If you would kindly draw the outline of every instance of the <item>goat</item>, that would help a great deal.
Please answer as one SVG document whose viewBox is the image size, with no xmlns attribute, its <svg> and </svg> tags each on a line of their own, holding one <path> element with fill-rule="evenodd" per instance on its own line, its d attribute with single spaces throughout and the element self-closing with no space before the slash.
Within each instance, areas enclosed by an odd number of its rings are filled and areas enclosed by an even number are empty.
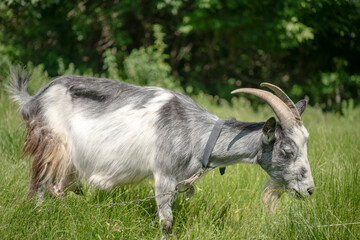
<svg viewBox="0 0 360 240">
<path fill-rule="evenodd" d="M 19 104 L 19 111 L 26 124 L 27 134 L 22 152 L 33 155 L 32 175 L 28 196 L 36 194 L 41 198 L 45 190 L 50 189 L 53 194 L 59 195 L 78 178 L 102 189 L 109 190 L 115 186 L 136 183 L 146 178 L 152 178 L 155 183 L 155 191 L 160 225 L 164 232 L 170 232 L 173 223 L 172 206 L 177 196 L 163 194 L 175 189 L 177 183 L 189 178 L 205 167 L 209 169 L 226 166 L 241 162 L 259 164 L 272 179 L 264 191 L 264 198 L 270 205 L 275 203 L 283 191 L 277 189 L 289 190 L 296 198 L 303 198 L 310 196 L 314 190 L 314 184 L 307 156 L 307 148 L 309 134 L 302 122 L 300 116 L 306 108 L 307 101 L 301 100 L 295 105 L 287 95 L 277 86 L 267 83 L 261 85 L 274 91 L 276 95 L 264 90 L 248 88 L 236 89 L 231 93 L 248 93 L 258 97 L 270 105 L 280 122 L 271 117 L 266 122 L 256 123 L 225 120 L 221 132 L 210 156 L 208 166 L 203 166 L 201 161 L 205 146 L 215 123 L 219 120 L 217 116 L 200 107 L 191 98 L 177 92 L 157 87 L 139 86 L 103 78 L 79 76 L 61 76 L 54 79 L 30 96 L 26 89 L 31 77 L 20 68 L 11 71 L 9 90 L 13 100 Z"/>
</svg>

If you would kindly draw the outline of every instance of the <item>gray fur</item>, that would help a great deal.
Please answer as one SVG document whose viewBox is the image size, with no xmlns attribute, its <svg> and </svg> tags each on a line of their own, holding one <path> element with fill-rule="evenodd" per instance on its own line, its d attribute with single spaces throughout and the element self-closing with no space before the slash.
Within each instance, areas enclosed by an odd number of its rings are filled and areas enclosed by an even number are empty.
<svg viewBox="0 0 360 240">
<path fill-rule="evenodd" d="M 158 89 L 154 87 L 141 87 L 126 83 L 114 81 L 108 79 L 100 78 L 77 76 L 63 76 L 53 80 L 54 84 L 62 84 L 66 86 L 73 99 L 74 104 L 82 106 L 87 108 L 87 112 L 91 114 L 92 116 L 105 113 L 106 112 L 110 112 L 129 104 L 136 103 L 136 108 L 140 108 L 145 105 L 148 101 L 154 97 Z M 143 88 L 146 88 L 145 92 Z"/>
</svg>

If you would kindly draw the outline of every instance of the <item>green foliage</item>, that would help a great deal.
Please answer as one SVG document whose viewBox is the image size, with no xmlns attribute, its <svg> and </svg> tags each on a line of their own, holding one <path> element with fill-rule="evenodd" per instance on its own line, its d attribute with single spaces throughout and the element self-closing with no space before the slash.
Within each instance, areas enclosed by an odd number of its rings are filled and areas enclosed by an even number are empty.
<svg viewBox="0 0 360 240">
<path fill-rule="evenodd" d="M 50 77 L 63 73 L 62 69 L 71 69 L 74 73 L 101 76 L 142 84 L 148 84 L 173 88 L 182 88 L 192 94 L 204 92 L 230 100 L 230 91 L 238 87 L 258 87 L 261 82 L 266 81 L 274 83 L 294 94 L 290 96 L 296 100 L 308 96 L 311 105 L 317 104 L 325 110 L 333 110 L 341 112 L 341 101 L 353 99 L 356 106 L 360 103 L 360 88 L 357 79 L 360 74 L 360 6 L 359 1 L 302 0 L 298 1 L 240 0 L 206 0 L 184 1 L 180 0 L 118 1 L 106 0 L 101 2 L 94 0 L 63 1 L 55 0 L 38 1 L 5 0 L 0 2 L 0 81 L 4 81 L 8 63 L 24 63 L 31 62 L 35 65 L 43 64 Z"/>
<path fill-rule="evenodd" d="M 103 70 L 106 71 L 107 75 L 110 79 L 118 80 L 122 80 L 121 78 L 121 74 L 117 63 L 116 58 L 111 49 L 108 49 L 104 52 L 103 57 L 104 61 Z"/>
<path fill-rule="evenodd" d="M 344 101 L 352 101 L 353 103 L 358 102 L 357 95 L 359 91 L 360 87 L 360 75 L 350 75 L 344 71 L 340 71 L 338 72 L 332 72 L 320 73 L 320 78 L 317 82 L 315 79 L 308 80 L 308 84 L 302 91 L 298 91 L 299 97 L 304 94 L 306 94 L 315 102 L 319 103 L 322 108 L 326 110 L 335 110 L 339 112 L 343 112 L 342 106 L 345 106 L 341 103 Z M 343 110 L 346 111 L 346 109 Z"/>
<path fill-rule="evenodd" d="M 302 23 L 298 22 L 298 20 L 296 17 L 292 17 L 289 21 L 283 20 L 279 27 L 281 28 L 284 33 L 280 34 L 281 46 L 281 47 L 285 49 L 295 47 L 304 42 L 308 40 L 313 40 L 314 38 L 313 29 L 307 26 Z"/>
<path fill-rule="evenodd" d="M 164 35 L 161 29 L 161 25 L 154 25 L 153 27 L 155 42 L 154 40 L 154 45 L 149 46 L 145 48 L 141 47 L 138 49 L 134 49 L 129 56 L 125 58 L 124 63 L 124 71 L 126 75 L 129 82 L 134 83 L 140 85 L 152 85 L 159 86 L 171 89 L 175 89 L 179 90 L 180 86 L 174 77 L 171 76 L 171 66 L 164 61 L 169 57 L 164 52 L 166 45 L 163 41 Z"/>
</svg>

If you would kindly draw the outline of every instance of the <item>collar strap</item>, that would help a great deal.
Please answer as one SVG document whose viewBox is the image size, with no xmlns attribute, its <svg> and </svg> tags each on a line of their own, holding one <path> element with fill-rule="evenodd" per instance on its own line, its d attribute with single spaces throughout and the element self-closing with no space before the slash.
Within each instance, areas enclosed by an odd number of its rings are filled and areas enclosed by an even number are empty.
<svg viewBox="0 0 360 240">
<path fill-rule="evenodd" d="M 221 119 L 218 119 L 213 128 L 206 145 L 203 156 L 202 161 L 203 168 L 205 168 L 209 169 L 208 165 L 210 156 L 213 150 L 222 130 L 225 120 Z M 220 169 L 220 173 L 222 176 L 225 172 L 225 167 L 221 168 Z"/>
</svg>

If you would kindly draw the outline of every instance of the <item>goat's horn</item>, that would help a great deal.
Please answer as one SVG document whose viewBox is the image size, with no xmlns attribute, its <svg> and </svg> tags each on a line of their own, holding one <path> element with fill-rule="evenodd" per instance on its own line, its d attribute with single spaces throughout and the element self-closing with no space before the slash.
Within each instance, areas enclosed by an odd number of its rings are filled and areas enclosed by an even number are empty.
<svg viewBox="0 0 360 240">
<path fill-rule="evenodd" d="M 286 104 L 289 108 L 293 114 L 296 120 L 299 124 L 302 124 L 301 117 L 295 105 L 292 100 L 288 97 L 284 91 L 275 85 L 268 83 L 261 83 L 260 86 L 262 87 L 266 87 L 270 89 Z"/>
<path fill-rule="evenodd" d="M 256 96 L 265 101 L 271 107 L 281 123 L 283 129 L 286 129 L 292 126 L 296 123 L 296 120 L 294 116 L 289 108 L 283 101 L 273 94 L 267 91 L 258 89 L 248 88 L 240 88 L 242 89 L 237 89 L 231 92 L 231 94 L 244 92 L 242 93 L 248 93 Z"/>
</svg>

